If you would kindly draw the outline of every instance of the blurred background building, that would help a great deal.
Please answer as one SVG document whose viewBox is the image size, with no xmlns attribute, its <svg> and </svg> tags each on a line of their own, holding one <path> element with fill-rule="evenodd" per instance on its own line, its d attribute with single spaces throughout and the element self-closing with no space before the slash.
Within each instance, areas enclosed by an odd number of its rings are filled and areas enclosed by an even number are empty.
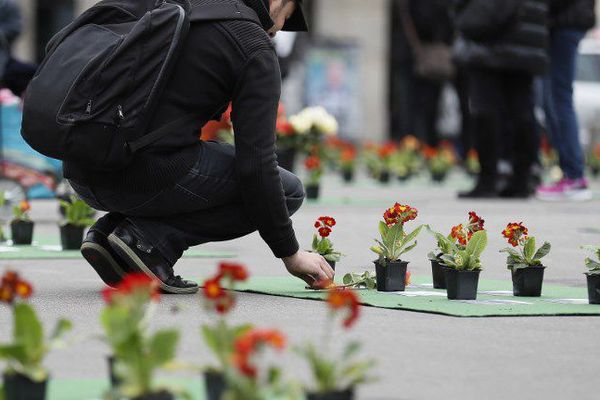
<svg viewBox="0 0 600 400">
<path fill-rule="evenodd" d="M 402 50 L 404 33 L 398 11 L 399 0 L 306 0 L 312 27 L 310 44 L 292 69 L 287 86 L 291 112 L 314 101 L 326 105 L 340 120 L 346 136 L 357 139 L 383 140 L 392 137 L 396 138 L 417 129 L 410 122 L 414 112 L 403 105 L 402 93 L 411 93 L 397 74 L 403 67 Z M 40 61 L 43 56 L 45 45 L 52 35 L 66 25 L 77 15 L 93 4 L 95 0 L 19 0 L 26 20 L 26 28 L 17 45 L 17 55 L 25 60 Z M 439 100 L 458 108 L 458 101 L 453 92 L 444 90 Z M 451 116 L 444 121 L 446 134 L 452 135 L 457 123 Z M 444 120 L 444 115 L 438 118 Z"/>
</svg>

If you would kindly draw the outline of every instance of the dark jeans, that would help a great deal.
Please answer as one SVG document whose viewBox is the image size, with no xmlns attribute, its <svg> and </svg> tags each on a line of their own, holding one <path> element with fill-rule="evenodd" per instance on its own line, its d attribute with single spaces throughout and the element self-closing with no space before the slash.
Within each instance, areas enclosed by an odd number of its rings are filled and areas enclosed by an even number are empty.
<svg viewBox="0 0 600 400">
<path fill-rule="evenodd" d="M 512 128 L 513 134 L 508 145 L 514 162 L 515 177 L 522 180 L 524 185 L 531 167 L 536 158 L 536 129 L 534 111 L 533 78 L 531 74 L 512 71 L 504 71 L 488 69 L 471 69 L 469 79 L 470 107 L 477 149 L 479 153 L 481 166 L 481 173 L 480 178 L 491 183 L 495 182 L 497 174 L 497 165 L 501 150 L 503 129 L 509 121 Z"/>
<path fill-rule="evenodd" d="M 548 132 L 552 143 L 559 155 L 560 165 L 566 177 L 573 179 L 583 178 L 585 165 L 583 150 L 579 138 L 579 127 L 573 101 L 573 84 L 575 77 L 576 63 L 579 42 L 583 39 L 585 32 L 581 30 L 571 29 L 556 29 L 551 32 L 549 53 L 551 60 L 550 70 L 544 81 L 544 105 Z"/>
<path fill-rule="evenodd" d="M 151 242 L 170 263 L 174 264 L 189 247 L 209 242 L 227 241 L 247 235 L 257 230 L 251 216 L 246 212 L 241 195 L 241 188 L 237 181 L 234 168 L 235 150 L 233 146 L 214 142 L 202 142 L 198 162 L 185 177 L 171 187 L 157 193 L 140 193 L 118 192 L 108 189 L 90 188 L 71 182 L 74 189 L 90 206 L 109 213 L 98 221 L 92 228 L 107 235 L 113 231 L 116 226 L 126 218 L 142 232 L 145 238 Z M 302 205 L 305 195 L 302 183 L 294 174 L 280 168 L 279 170 L 290 215 L 296 212 Z"/>
</svg>

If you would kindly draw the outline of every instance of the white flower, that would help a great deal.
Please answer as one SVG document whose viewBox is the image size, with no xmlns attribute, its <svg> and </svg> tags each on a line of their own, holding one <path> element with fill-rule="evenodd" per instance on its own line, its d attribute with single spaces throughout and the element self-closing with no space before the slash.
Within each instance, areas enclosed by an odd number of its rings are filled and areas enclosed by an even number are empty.
<svg viewBox="0 0 600 400">
<path fill-rule="evenodd" d="M 308 107 L 303 110 L 297 115 L 290 118 L 290 122 L 298 133 L 303 134 L 314 128 L 324 135 L 333 135 L 337 134 L 339 127 L 337 120 L 322 107 Z"/>
<path fill-rule="evenodd" d="M 312 127 L 312 122 L 300 113 L 300 114 L 293 116 L 289 117 L 289 122 L 292 126 L 295 132 L 300 135 L 308 133 Z"/>
</svg>

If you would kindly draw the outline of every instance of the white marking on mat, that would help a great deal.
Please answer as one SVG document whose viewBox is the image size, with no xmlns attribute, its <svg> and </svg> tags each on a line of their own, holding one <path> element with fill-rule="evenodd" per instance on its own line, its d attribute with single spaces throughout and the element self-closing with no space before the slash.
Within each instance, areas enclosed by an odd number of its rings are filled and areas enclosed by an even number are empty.
<svg viewBox="0 0 600 400">
<path fill-rule="evenodd" d="M 393 292 L 396 294 L 401 295 L 407 297 L 426 297 L 435 296 L 444 297 L 448 296 L 445 293 L 428 291 L 407 291 L 405 292 Z"/>
<path fill-rule="evenodd" d="M 5 252 L 18 252 L 19 250 L 17 248 L 4 246 L 0 246 L 0 253 Z"/>
<path fill-rule="evenodd" d="M 42 245 L 44 246 L 40 246 L 40 249 L 45 251 L 58 252 L 62 252 L 63 250 L 62 246 L 60 245 Z"/>
<path fill-rule="evenodd" d="M 563 304 L 588 304 L 590 300 L 586 299 L 544 299 L 544 301 L 552 303 Z"/>
<path fill-rule="evenodd" d="M 511 291 L 480 291 L 479 293 L 488 295 L 497 296 L 513 296 L 513 292 Z"/>
</svg>

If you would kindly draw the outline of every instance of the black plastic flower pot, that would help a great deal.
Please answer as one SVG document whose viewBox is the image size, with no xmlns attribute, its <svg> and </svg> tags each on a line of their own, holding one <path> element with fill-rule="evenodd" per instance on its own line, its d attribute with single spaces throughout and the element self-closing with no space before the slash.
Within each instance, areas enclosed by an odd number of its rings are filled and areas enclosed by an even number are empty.
<svg viewBox="0 0 600 400">
<path fill-rule="evenodd" d="M 442 183 L 446 178 L 447 177 L 447 173 L 431 173 L 431 177 L 434 182 L 438 183 Z"/>
<path fill-rule="evenodd" d="M 82 245 L 84 232 L 85 228 L 83 227 L 70 224 L 60 226 L 60 232 L 62 248 L 64 250 L 79 250 Z"/>
<path fill-rule="evenodd" d="M 305 191 L 306 189 L 306 195 L 307 199 L 311 200 L 315 200 L 319 198 L 320 190 L 320 186 L 318 185 L 307 185 Z"/>
<path fill-rule="evenodd" d="M 437 260 L 431 260 L 432 271 L 433 285 L 435 289 L 447 289 L 446 282 L 445 271 L 445 267 L 441 265 Z"/>
<path fill-rule="evenodd" d="M 513 291 L 514 296 L 523 297 L 541 297 L 543 281 L 545 267 L 528 267 L 526 268 L 518 269 L 512 271 Z"/>
<path fill-rule="evenodd" d="M 45 400 L 46 396 L 47 380 L 42 382 L 36 382 L 21 374 L 4 374 L 3 378 L 4 380 L 4 384 L 5 400 Z"/>
<path fill-rule="evenodd" d="M 107 361 L 109 372 L 109 377 L 110 383 L 112 388 L 116 388 L 122 384 L 121 379 L 116 375 L 115 370 L 115 364 L 116 360 L 115 360 L 114 356 L 109 356 L 107 357 Z"/>
<path fill-rule="evenodd" d="M 586 274 L 587 278 L 588 294 L 589 300 L 589 304 L 600 304 L 600 274 Z"/>
<path fill-rule="evenodd" d="M 156 393 L 148 394 L 140 396 L 133 398 L 133 400 L 175 400 L 175 396 L 169 392 L 167 391 L 162 391 Z"/>
<path fill-rule="evenodd" d="M 343 391 L 334 391 L 322 393 L 307 393 L 307 400 L 354 400 L 354 389 L 348 389 Z"/>
<path fill-rule="evenodd" d="M 208 371 L 204 373 L 205 388 L 206 392 L 207 400 L 221 400 L 223 395 L 226 390 L 226 383 L 225 378 L 223 374 L 219 372 Z"/>
<path fill-rule="evenodd" d="M 389 262 L 382 265 L 379 261 L 375 261 L 376 271 L 377 290 L 383 292 L 387 292 L 404 291 L 406 287 L 406 279 L 408 264 L 408 262 L 399 261 Z"/>
<path fill-rule="evenodd" d="M 447 298 L 450 300 L 476 300 L 477 296 L 477 291 L 480 271 L 461 271 L 450 268 L 445 268 L 445 274 L 447 289 Z"/>
<path fill-rule="evenodd" d="M 336 262 L 334 261 L 330 261 L 326 260 L 327 262 L 331 267 L 335 272 L 336 266 Z"/>
<path fill-rule="evenodd" d="M 31 221 L 16 220 L 11 222 L 10 226 L 11 228 L 11 238 L 14 245 L 31 245 L 33 238 L 34 223 Z"/>
<path fill-rule="evenodd" d="M 391 176 L 389 171 L 381 171 L 379 175 L 379 182 L 385 184 L 389 183 L 390 182 L 390 178 Z"/>
<path fill-rule="evenodd" d="M 600 175 L 600 168 L 598 167 L 592 167 L 591 169 L 591 173 L 594 178 L 598 178 Z"/>
<path fill-rule="evenodd" d="M 403 175 L 398 175 L 397 179 L 401 182 L 405 182 L 409 180 L 410 178 L 410 174 L 407 174 Z"/>
<path fill-rule="evenodd" d="M 350 183 L 354 181 L 354 179 L 355 175 L 354 170 L 343 170 L 342 175 L 343 181 L 346 183 Z"/>
<path fill-rule="evenodd" d="M 290 172 L 294 172 L 295 168 L 297 152 L 295 148 L 283 148 L 277 150 L 277 160 L 280 167 Z"/>
</svg>

